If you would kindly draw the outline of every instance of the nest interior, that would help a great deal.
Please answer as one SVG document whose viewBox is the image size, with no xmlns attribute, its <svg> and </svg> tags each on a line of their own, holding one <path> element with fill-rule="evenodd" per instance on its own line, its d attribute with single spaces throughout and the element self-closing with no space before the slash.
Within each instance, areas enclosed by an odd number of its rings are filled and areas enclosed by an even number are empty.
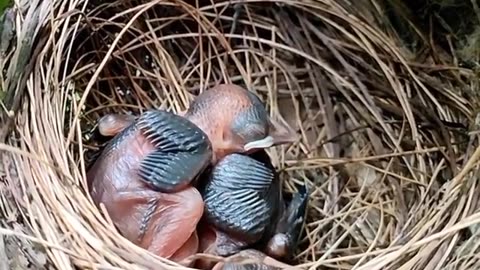
<svg viewBox="0 0 480 270">
<path fill-rule="evenodd" d="M 31 266 L 61 269 L 85 268 L 140 269 L 146 267 L 183 268 L 167 260 L 153 256 L 119 236 L 103 211 L 96 208 L 86 193 L 85 170 L 100 145 L 93 132 L 97 119 L 108 113 L 140 113 L 148 108 L 160 108 L 177 112 L 186 108 L 194 96 L 218 83 L 235 83 L 254 91 L 265 102 L 272 117 L 284 120 L 302 135 L 297 143 L 268 150 L 281 177 L 286 195 L 296 190 L 296 185 L 306 185 L 312 191 L 306 223 L 293 263 L 300 268 L 319 269 L 437 269 L 441 267 L 467 269 L 479 264 L 477 260 L 480 213 L 478 206 L 477 160 L 480 155 L 476 130 L 476 85 L 473 71 L 455 66 L 449 52 L 426 41 L 419 52 L 406 46 L 385 16 L 385 4 L 381 1 L 287 1 L 184 1 L 36 0 L 20 2 L 11 22 L 10 43 L 1 46 L 2 88 L 7 91 L 3 99 L 6 106 L 19 107 L 16 116 L 1 118 L 14 129 L 2 146 L 5 181 L 1 182 L 4 233 L 33 243 L 45 252 L 46 260 L 32 260 Z M 13 223 L 25 224 L 23 231 L 12 229 Z"/>
</svg>

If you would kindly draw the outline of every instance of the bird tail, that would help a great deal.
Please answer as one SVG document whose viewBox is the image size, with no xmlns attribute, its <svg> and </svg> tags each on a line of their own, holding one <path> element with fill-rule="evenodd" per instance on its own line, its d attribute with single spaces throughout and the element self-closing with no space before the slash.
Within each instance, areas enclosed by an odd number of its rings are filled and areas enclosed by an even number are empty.
<svg viewBox="0 0 480 270">
<path fill-rule="evenodd" d="M 297 247 L 300 235 L 305 222 L 305 215 L 307 211 L 308 200 L 310 193 L 306 186 L 302 186 L 298 188 L 298 192 L 294 194 L 286 210 L 283 214 L 278 223 L 274 234 L 274 238 L 279 237 L 286 240 L 283 244 L 285 245 L 283 250 L 285 250 L 288 254 L 292 254 Z"/>
<path fill-rule="evenodd" d="M 309 194 L 310 193 L 306 186 L 300 186 L 297 193 L 294 194 L 292 199 L 285 213 L 286 219 L 285 223 L 286 227 L 284 230 L 287 235 L 292 238 L 292 249 L 294 249 L 297 244 L 301 232 L 304 225 L 305 219 L 305 215 L 307 210 Z"/>
</svg>

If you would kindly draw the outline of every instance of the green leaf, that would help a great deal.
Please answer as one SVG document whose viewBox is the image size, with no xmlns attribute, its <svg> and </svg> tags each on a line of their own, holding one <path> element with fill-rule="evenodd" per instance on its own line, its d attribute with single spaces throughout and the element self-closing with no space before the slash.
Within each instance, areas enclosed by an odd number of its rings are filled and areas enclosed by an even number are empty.
<svg viewBox="0 0 480 270">
<path fill-rule="evenodd" d="M 6 8 L 10 6 L 12 2 L 11 0 L 0 0 L 0 15 L 3 14 L 3 13 L 5 9 Z"/>
</svg>

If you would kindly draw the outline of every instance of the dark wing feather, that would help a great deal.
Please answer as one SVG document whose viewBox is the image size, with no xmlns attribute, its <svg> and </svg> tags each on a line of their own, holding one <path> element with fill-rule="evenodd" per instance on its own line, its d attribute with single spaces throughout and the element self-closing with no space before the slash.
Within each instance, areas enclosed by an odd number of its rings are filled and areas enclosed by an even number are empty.
<svg viewBox="0 0 480 270">
<path fill-rule="evenodd" d="M 272 204 L 267 195 L 272 186 L 272 181 L 274 177 L 274 172 L 270 169 L 266 167 L 260 162 L 248 156 L 239 154 L 231 154 L 222 159 L 212 170 L 210 174 L 209 180 L 203 192 L 203 196 L 205 204 L 205 212 L 207 220 L 222 230 L 234 234 L 239 235 L 251 242 L 257 241 L 263 234 L 268 226 L 271 226 L 271 218 L 274 213 Z"/>
<path fill-rule="evenodd" d="M 206 134 L 197 126 L 185 118 L 166 111 L 155 110 L 151 110 L 144 113 L 139 119 L 136 125 L 151 142 L 155 146 L 156 150 L 148 155 L 140 164 L 139 174 L 141 179 L 156 189 L 163 192 L 174 192 L 180 190 L 192 181 L 204 170 L 211 160 L 212 154 L 211 144 Z"/>
<path fill-rule="evenodd" d="M 227 156 L 220 160 L 211 173 L 210 185 L 223 190 L 244 190 L 246 189 L 258 192 L 267 192 L 271 185 L 274 178 L 274 171 L 266 166 L 262 163 L 246 155 L 234 153 Z"/>
</svg>

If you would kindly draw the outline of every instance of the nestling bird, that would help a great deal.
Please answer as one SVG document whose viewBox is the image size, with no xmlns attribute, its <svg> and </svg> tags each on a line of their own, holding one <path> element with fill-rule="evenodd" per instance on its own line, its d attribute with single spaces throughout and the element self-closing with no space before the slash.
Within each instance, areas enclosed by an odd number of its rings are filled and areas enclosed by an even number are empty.
<svg viewBox="0 0 480 270">
<path fill-rule="evenodd" d="M 265 109 L 256 95 L 238 86 L 224 84 L 205 91 L 194 99 L 183 117 L 166 111 L 158 110 L 150 110 L 137 117 L 113 114 L 104 116 L 99 122 L 98 129 L 102 135 L 113 136 L 87 174 L 91 196 L 96 204 L 103 204 L 120 233 L 129 240 L 159 256 L 179 261 L 198 251 L 199 242 L 196 227 L 203 214 L 204 208 L 203 198 L 194 186 L 195 182 L 207 166 L 215 164 L 219 160 L 232 153 L 249 153 L 278 144 L 292 142 L 297 139 L 295 132 L 285 125 L 275 123 L 269 118 Z"/>
<path fill-rule="evenodd" d="M 277 145 L 291 143 L 297 140 L 299 137 L 293 129 L 287 125 L 280 122 L 274 121 L 269 117 L 264 105 L 256 95 L 249 91 L 239 86 L 232 84 L 222 84 L 208 90 L 197 96 L 191 104 L 188 110 L 184 113 L 184 116 L 203 130 L 211 141 L 214 155 L 212 163 L 214 164 L 223 157 L 231 153 L 252 153 L 257 150 L 271 147 Z"/>
<path fill-rule="evenodd" d="M 224 256 L 228 256 L 249 248 L 259 250 L 273 259 L 286 259 L 291 254 L 296 246 L 306 212 L 308 192 L 304 186 L 293 197 L 287 208 L 281 191 L 281 184 L 273 166 L 266 152 L 262 150 L 249 155 L 239 154 L 234 153 L 226 156 L 216 164 L 208 174 L 208 181 L 201 190 L 205 206 L 204 219 L 199 227 L 200 248 L 201 252 Z M 205 269 L 205 265 L 200 265 Z"/>
</svg>

